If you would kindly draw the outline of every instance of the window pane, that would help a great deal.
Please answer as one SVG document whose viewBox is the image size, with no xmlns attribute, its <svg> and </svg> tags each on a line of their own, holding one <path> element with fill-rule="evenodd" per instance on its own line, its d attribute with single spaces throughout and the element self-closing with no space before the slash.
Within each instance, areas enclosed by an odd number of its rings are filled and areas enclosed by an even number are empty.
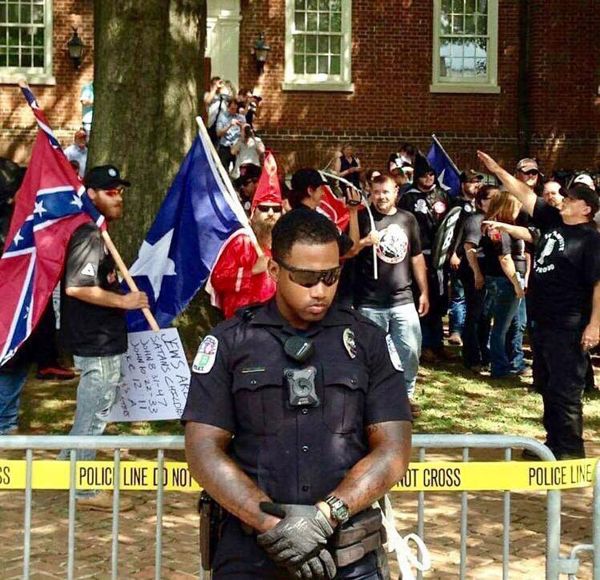
<svg viewBox="0 0 600 580">
<path fill-rule="evenodd" d="M 329 70 L 328 60 L 328 56 L 319 56 L 318 59 L 318 73 L 323 74 L 328 74 Z"/>
<path fill-rule="evenodd" d="M 44 6 L 42 5 L 33 5 L 32 18 L 32 22 L 35 23 L 42 24 L 44 21 Z"/>
<path fill-rule="evenodd" d="M 466 0 L 466 2 L 465 11 L 467 15 L 471 15 L 475 13 L 476 11 L 476 0 Z"/>
<path fill-rule="evenodd" d="M 481 35 L 487 35 L 487 16 L 478 16 L 477 19 L 477 33 Z"/>
<path fill-rule="evenodd" d="M 341 20 L 341 13 L 335 13 L 331 15 L 331 23 L 330 30 L 333 32 L 340 32 L 342 31 Z"/>
<path fill-rule="evenodd" d="M 341 60 L 339 56 L 331 56 L 330 74 L 335 75 L 340 75 L 341 73 Z"/>
<path fill-rule="evenodd" d="M 0 27 L 0 46 L 6 46 L 7 44 L 7 28 L 5 27 Z"/>
<path fill-rule="evenodd" d="M 319 31 L 328 32 L 329 30 L 329 13 L 320 13 L 319 16 L 319 28 L 318 26 Z"/>
<path fill-rule="evenodd" d="M 31 5 L 25 2 L 21 2 L 21 23 L 30 23 L 31 21 Z"/>
<path fill-rule="evenodd" d="M 305 0 L 295 0 L 295 9 L 298 10 L 303 10 L 305 7 Z"/>
<path fill-rule="evenodd" d="M 16 4 L 8 4 L 8 22 L 11 23 L 18 23 L 19 19 L 19 6 Z M 9 55 L 9 59 L 10 61 L 10 57 Z"/>
<path fill-rule="evenodd" d="M 453 4 L 452 11 L 455 13 L 462 14 L 464 10 L 464 0 L 453 0 Z"/>
<path fill-rule="evenodd" d="M 304 56 L 302 55 L 295 55 L 294 60 L 294 73 L 298 75 L 303 75 L 305 71 L 304 70 Z"/>
<path fill-rule="evenodd" d="M 487 14 L 487 0 L 477 0 L 477 11 L 481 14 Z"/>
<path fill-rule="evenodd" d="M 478 58 L 476 61 L 475 65 L 476 73 L 478 76 L 482 76 L 487 77 L 487 59 L 483 58 Z"/>
<path fill-rule="evenodd" d="M 307 0 L 307 9 L 310 10 L 316 11 L 318 8 L 318 0 Z"/>
<path fill-rule="evenodd" d="M 9 29 L 9 33 L 8 37 L 9 45 L 14 46 L 18 45 L 19 43 L 19 29 L 14 27 L 10 28 Z"/>
<path fill-rule="evenodd" d="M 453 17 L 453 25 L 452 30 L 453 34 L 464 34 L 464 24 L 463 20 L 464 18 L 462 14 L 455 14 Z"/>
<path fill-rule="evenodd" d="M 319 36 L 318 39 L 318 52 L 322 54 L 327 54 L 329 51 L 329 42 L 327 41 L 330 39 L 326 36 Z"/>
<path fill-rule="evenodd" d="M 19 54 L 17 49 L 9 49 L 8 60 L 8 66 L 11 67 L 18 67 L 19 65 Z"/>
<path fill-rule="evenodd" d="M 8 58 L 8 49 L 4 47 L 0 47 L 0 67 L 5 66 L 7 66 Z"/>
<path fill-rule="evenodd" d="M 465 34 L 469 35 L 473 35 L 476 33 L 475 18 L 476 17 L 467 15 L 466 17 L 465 15 Z"/>
<path fill-rule="evenodd" d="M 315 12 L 308 12 L 307 15 L 307 31 L 317 31 L 317 13 Z"/>
<path fill-rule="evenodd" d="M 315 56 L 307 56 L 306 59 L 306 74 L 316 74 L 317 62 L 317 57 Z"/>
<path fill-rule="evenodd" d="M 331 0 L 330 3 L 330 8 L 331 12 L 341 12 L 341 0 Z"/>
<path fill-rule="evenodd" d="M 328 11 L 329 9 L 329 0 L 319 0 L 319 10 L 324 11 Z"/>
<path fill-rule="evenodd" d="M 33 61 L 31 52 L 26 52 L 28 53 L 22 53 L 20 66 L 28 68 L 32 67 L 32 63 Z"/>
<path fill-rule="evenodd" d="M 305 38 L 303 35 L 299 35 L 294 37 L 294 52 L 297 54 L 301 53 L 300 54 L 304 53 L 305 47 Z"/>
<path fill-rule="evenodd" d="M 22 46 L 26 46 L 28 47 L 32 45 L 35 31 L 34 27 L 27 27 L 22 29 L 21 30 L 21 42 Z"/>
<path fill-rule="evenodd" d="M 451 34 L 451 17 L 443 14 L 441 17 L 440 24 L 440 33 L 443 35 Z"/>
<path fill-rule="evenodd" d="M 452 0 L 442 0 L 441 9 L 442 13 L 449 14 L 452 10 Z"/>
<path fill-rule="evenodd" d="M 34 46 L 39 47 L 43 47 L 44 45 L 44 29 L 42 28 L 37 28 L 34 35 Z"/>
<path fill-rule="evenodd" d="M 464 54 L 465 58 L 473 58 L 475 57 L 477 45 L 476 45 L 475 41 L 471 40 L 465 40 L 464 47 Z"/>
<path fill-rule="evenodd" d="M 34 67 L 38 67 L 43 68 L 44 64 L 44 57 L 43 50 L 39 49 L 34 49 L 34 56 L 33 60 L 34 64 Z"/>
<path fill-rule="evenodd" d="M 312 35 L 308 35 L 310 36 L 306 36 L 306 52 L 309 53 L 316 53 L 317 45 L 317 37 Z"/>
<path fill-rule="evenodd" d="M 341 37 L 339 36 L 331 36 L 330 39 L 330 50 L 332 54 L 341 54 Z"/>
<path fill-rule="evenodd" d="M 303 12 L 296 12 L 295 15 L 294 24 L 296 32 L 297 31 L 304 31 L 306 30 L 305 21 L 305 13 Z"/>
</svg>

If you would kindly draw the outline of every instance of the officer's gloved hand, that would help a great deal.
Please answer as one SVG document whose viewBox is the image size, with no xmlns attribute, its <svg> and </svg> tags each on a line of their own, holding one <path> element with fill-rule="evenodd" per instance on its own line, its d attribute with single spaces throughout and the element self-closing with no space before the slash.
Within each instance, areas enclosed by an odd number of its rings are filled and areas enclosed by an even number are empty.
<svg viewBox="0 0 600 580">
<path fill-rule="evenodd" d="M 337 571 L 333 558 L 327 550 L 324 549 L 319 552 L 318 556 L 314 556 L 296 568 L 288 568 L 292 577 L 302 580 L 329 580 L 334 578 Z"/>
<path fill-rule="evenodd" d="M 300 578 L 328 578 L 322 572 L 327 573 L 331 579 L 335 576 L 335 565 L 329 552 L 323 549 L 326 545 L 328 537 L 332 535 L 334 531 L 325 515 L 315 506 L 284 504 L 277 504 L 269 502 L 261 502 L 260 507 L 263 512 L 282 518 L 280 522 L 270 530 L 257 536 L 258 543 L 277 564 L 303 574 Z"/>
</svg>

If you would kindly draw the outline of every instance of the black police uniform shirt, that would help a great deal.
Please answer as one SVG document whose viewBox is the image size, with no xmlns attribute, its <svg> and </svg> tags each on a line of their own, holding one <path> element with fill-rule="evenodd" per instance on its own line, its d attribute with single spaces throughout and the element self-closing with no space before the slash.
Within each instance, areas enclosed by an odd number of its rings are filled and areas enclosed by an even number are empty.
<svg viewBox="0 0 600 580">
<path fill-rule="evenodd" d="M 273 299 L 267 303 L 251 310 L 252 316 L 242 316 L 242 310 L 233 318 L 218 325 L 201 343 L 192 368 L 192 379 L 182 420 L 212 425 L 234 434 L 229 454 L 264 492 L 276 502 L 310 505 L 324 498 L 339 484 L 349 470 L 369 452 L 366 425 L 390 421 L 410 421 L 411 417 L 401 364 L 392 342 L 382 329 L 353 310 L 333 304 L 323 320 L 301 333 L 313 342 L 316 351 L 305 365 L 294 362 L 284 354 L 282 343 L 269 330 L 292 336 L 296 333 L 281 316 Z M 288 389 L 284 381 L 284 369 L 308 366 L 316 368 L 316 390 L 320 403 L 317 407 L 292 407 L 289 403 Z"/>
<path fill-rule="evenodd" d="M 445 192 L 436 186 L 431 192 L 422 192 L 418 188 L 414 187 L 400 197 L 398 207 L 407 211 L 414 215 L 417 221 L 420 230 L 421 244 L 424 254 L 430 255 L 433 248 L 436 233 L 439 226 L 449 211 L 450 205 L 449 198 Z"/>
<path fill-rule="evenodd" d="M 403 210 L 398 210 L 392 215 L 385 215 L 372 208 L 373 219 L 381 241 L 376 247 L 378 274 L 377 281 L 373 275 L 373 247 L 365 247 L 355 259 L 356 274 L 354 291 L 356 305 L 382 308 L 388 308 L 413 302 L 412 285 L 412 269 L 411 258 L 421 254 L 421 245 L 417 221 L 413 215 Z M 360 238 L 364 237 L 372 230 L 367 212 L 360 212 L 359 217 Z"/>
<path fill-rule="evenodd" d="M 533 320 L 540 325 L 569 329 L 580 329 L 589 323 L 592 308 L 593 288 L 600 279 L 600 234 L 593 223 L 576 225 L 565 225 L 558 211 L 539 198 L 534 207 L 533 222 L 541 231 L 541 236 L 537 245 L 530 282 L 531 315 Z"/>
<path fill-rule="evenodd" d="M 523 240 L 515 239 L 505 232 L 500 232 L 496 231 L 483 233 L 480 240 L 480 245 L 482 253 L 482 259 L 480 263 L 481 269 L 484 276 L 499 277 L 506 277 L 500 263 L 500 257 L 508 255 L 512 257 L 516 270 L 521 276 L 525 276 L 527 266 L 525 256 L 525 244 Z"/>
<path fill-rule="evenodd" d="M 99 287 L 110 292 L 121 293 L 113 258 L 108 252 L 102 239 L 101 232 L 95 224 L 88 223 L 81 226 L 73 233 L 68 246 L 65 271 L 61 288 L 61 340 L 65 348 L 74 355 L 86 357 L 95 356 L 108 356 L 121 354 L 127 351 L 127 332 L 125 312 L 120 309 L 96 305 L 65 295 L 66 287 Z"/>
</svg>

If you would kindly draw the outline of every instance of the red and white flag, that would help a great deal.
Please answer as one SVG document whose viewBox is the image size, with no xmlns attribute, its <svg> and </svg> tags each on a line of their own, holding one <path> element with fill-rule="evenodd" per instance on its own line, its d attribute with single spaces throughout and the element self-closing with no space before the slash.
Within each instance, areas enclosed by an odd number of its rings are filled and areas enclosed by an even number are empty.
<svg viewBox="0 0 600 580">
<path fill-rule="evenodd" d="M 29 88 L 22 88 L 24 95 L 31 107 L 39 127 L 30 162 L 22 184 L 15 198 L 15 208 L 5 246 L 5 250 L 0 260 L 0 293 L 2 300 L 0 311 L 0 367 L 12 357 L 19 347 L 29 336 L 39 321 L 48 301 L 62 274 L 67 246 L 73 232 L 84 223 L 95 221 L 100 227 L 104 227 L 104 219 L 97 211 L 85 194 L 85 190 L 63 152 Z"/>
</svg>

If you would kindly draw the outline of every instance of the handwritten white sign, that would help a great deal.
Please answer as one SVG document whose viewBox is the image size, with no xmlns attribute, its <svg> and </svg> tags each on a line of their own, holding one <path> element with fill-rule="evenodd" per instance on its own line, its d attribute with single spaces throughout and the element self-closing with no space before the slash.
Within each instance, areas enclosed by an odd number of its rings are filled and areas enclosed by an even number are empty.
<svg viewBox="0 0 600 580">
<path fill-rule="evenodd" d="M 180 418 L 184 409 L 190 382 L 190 371 L 177 329 L 168 327 L 157 332 L 151 331 L 136 332 L 128 334 L 128 351 L 124 357 L 122 366 L 123 380 L 119 387 L 116 401 L 109 414 L 108 421 L 114 422 L 167 420 Z"/>
</svg>

